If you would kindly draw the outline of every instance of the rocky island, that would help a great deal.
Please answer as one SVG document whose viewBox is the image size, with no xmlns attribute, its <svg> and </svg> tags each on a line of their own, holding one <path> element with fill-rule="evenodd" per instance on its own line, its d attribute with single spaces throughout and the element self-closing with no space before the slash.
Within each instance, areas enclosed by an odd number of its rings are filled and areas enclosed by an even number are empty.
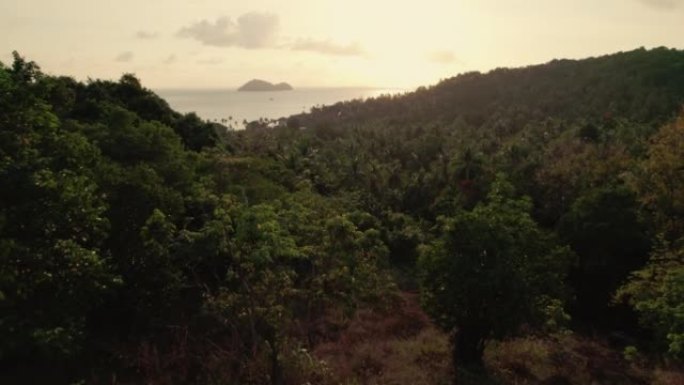
<svg viewBox="0 0 684 385">
<path fill-rule="evenodd" d="M 246 83 L 237 90 L 240 91 L 288 91 L 293 90 L 292 86 L 287 83 L 283 82 L 275 84 L 262 80 L 257 79 L 253 79 Z"/>
</svg>

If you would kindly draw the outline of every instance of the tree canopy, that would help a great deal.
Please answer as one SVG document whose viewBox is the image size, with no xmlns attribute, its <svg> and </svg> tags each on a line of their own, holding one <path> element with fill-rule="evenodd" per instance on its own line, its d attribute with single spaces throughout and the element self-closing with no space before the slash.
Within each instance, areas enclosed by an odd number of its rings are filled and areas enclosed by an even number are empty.
<svg viewBox="0 0 684 385">
<path fill-rule="evenodd" d="M 0 383 L 241 383 L 246 384 L 337 383 L 312 351 L 338 337 L 370 308 L 391 313 L 400 299 L 419 293 L 433 322 L 452 334 L 454 365 L 478 366 L 488 342 L 530 332 L 542 335 L 563 327 L 588 336 L 622 336 L 615 346 L 636 349 L 651 359 L 681 364 L 684 342 L 682 320 L 684 149 L 684 52 L 657 47 L 580 60 L 557 60 L 538 66 L 462 74 L 407 94 L 337 103 L 274 122 L 252 121 L 245 130 L 230 131 L 195 114 L 179 114 L 131 73 L 116 80 L 79 80 L 43 74 L 38 65 L 15 53 L 12 65 L 0 64 Z"/>
<path fill-rule="evenodd" d="M 499 175 L 486 199 L 470 211 L 460 211 L 451 216 L 440 218 L 441 229 L 437 239 L 423 248 L 419 261 L 423 299 L 426 309 L 440 326 L 449 331 L 455 331 L 455 358 L 458 365 L 470 365 L 480 363 L 486 340 L 508 336 L 519 331 L 524 324 L 559 321 L 547 318 L 553 307 L 560 309 L 568 293 L 563 283 L 573 257 L 568 248 L 559 245 L 552 235 L 540 228 L 530 216 L 531 203 L 528 197 L 515 198 L 510 184 Z"/>
</svg>

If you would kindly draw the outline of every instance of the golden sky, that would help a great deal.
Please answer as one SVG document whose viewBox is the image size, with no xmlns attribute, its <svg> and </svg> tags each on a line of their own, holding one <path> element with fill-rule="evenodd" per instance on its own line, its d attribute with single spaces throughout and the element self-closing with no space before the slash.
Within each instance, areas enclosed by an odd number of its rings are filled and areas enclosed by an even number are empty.
<svg viewBox="0 0 684 385">
<path fill-rule="evenodd" d="M 125 72 L 135 73 L 148 88 L 217 88 L 236 87 L 253 78 L 289 82 L 296 87 L 355 86 L 411 88 L 430 84 L 462 72 L 541 63 L 557 58 L 580 58 L 639 48 L 663 46 L 684 49 L 684 0 L 423 0 L 419 1 L 385 0 L 245 0 L 2 0 L 0 4 L 0 61 L 9 65 L 13 50 L 38 63 L 46 73 L 73 76 L 80 80 L 91 78 L 117 79 Z"/>
</svg>

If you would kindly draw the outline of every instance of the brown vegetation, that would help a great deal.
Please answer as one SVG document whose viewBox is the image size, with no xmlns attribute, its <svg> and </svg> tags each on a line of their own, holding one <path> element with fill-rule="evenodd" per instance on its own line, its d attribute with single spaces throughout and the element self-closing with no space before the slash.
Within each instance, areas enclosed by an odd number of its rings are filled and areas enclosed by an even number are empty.
<svg viewBox="0 0 684 385">
<path fill-rule="evenodd" d="M 403 293 L 397 307 L 387 311 L 367 310 L 358 311 L 345 329 L 333 340 L 321 344 L 315 348 L 315 355 L 329 364 L 333 377 L 340 380 L 335 383 L 388 385 L 411 384 L 420 385 L 449 383 L 452 376 L 450 366 L 448 336 L 435 328 L 421 309 L 415 294 Z"/>
</svg>

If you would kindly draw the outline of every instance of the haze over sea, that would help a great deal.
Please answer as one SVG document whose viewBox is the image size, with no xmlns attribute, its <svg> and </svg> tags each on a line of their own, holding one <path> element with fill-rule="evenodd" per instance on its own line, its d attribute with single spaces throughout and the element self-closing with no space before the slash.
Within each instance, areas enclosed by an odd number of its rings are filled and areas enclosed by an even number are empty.
<svg viewBox="0 0 684 385">
<path fill-rule="evenodd" d="M 302 88 L 289 91 L 278 91 L 240 92 L 233 89 L 160 89 L 155 91 L 170 104 L 173 109 L 183 113 L 195 112 L 202 118 L 207 120 L 221 122 L 234 128 L 243 128 L 243 120 L 252 121 L 262 118 L 269 119 L 275 119 L 309 111 L 314 106 L 331 105 L 341 101 L 370 98 L 388 94 L 398 94 L 407 91 L 402 89 L 358 88 Z"/>
</svg>

